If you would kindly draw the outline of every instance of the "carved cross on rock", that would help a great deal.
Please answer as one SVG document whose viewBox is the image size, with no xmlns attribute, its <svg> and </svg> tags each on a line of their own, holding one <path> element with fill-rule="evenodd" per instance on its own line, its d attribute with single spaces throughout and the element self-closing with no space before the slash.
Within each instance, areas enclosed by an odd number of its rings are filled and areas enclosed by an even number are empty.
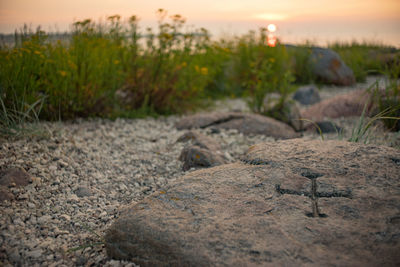
<svg viewBox="0 0 400 267">
<path fill-rule="evenodd" d="M 295 195 L 308 196 L 311 200 L 311 213 L 305 213 L 309 217 L 320 217 L 324 218 L 328 215 L 320 213 L 318 205 L 318 198 L 325 197 L 327 198 L 338 197 L 352 198 L 351 190 L 344 191 L 340 190 L 334 190 L 331 192 L 318 192 L 317 189 L 318 189 L 317 178 L 322 177 L 323 174 L 307 171 L 302 171 L 301 175 L 311 180 L 311 188 L 310 192 L 293 190 L 281 188 L 279 184 L 276 185 L 276 191 L 281 194 L 290 194 Z"/>
</svg>

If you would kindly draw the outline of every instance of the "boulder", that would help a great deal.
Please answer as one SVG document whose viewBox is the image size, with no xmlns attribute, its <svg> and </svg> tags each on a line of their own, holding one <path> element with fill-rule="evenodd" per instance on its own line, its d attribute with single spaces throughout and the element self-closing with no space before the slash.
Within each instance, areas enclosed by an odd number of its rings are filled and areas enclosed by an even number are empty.
<svg viewBox="0 0 400 267">
<path fill-rule="evenodd" d="M 400 151 L 393 148 L 340 141 L 306 141 L 299 139 L 293 139 L 253 145 L 240 162 L 191 172 L 140 202 L 127 208 L 106 232 L 105 243 L 108 255 L 112 258 L 131 261 L 142 266 L 328 266 L 399 266 L 400 226 Z"/>
<path fill-rule="evenodd" d="M 355 84 L 356 81 L 352 70 L 345 64 L 337 53 L 329 49 L 317 47 L 313 47 L 311 50 L 311 53 L 309 61 L 313 74 L 320 80 L 327 83 L 344 86 L 349 86 Z"/>
<path fill-rule="evenodd" d="M 189 116 L 182 118 L 176 125 L 177 129 L 182 130 L 182 129 L 205 128 L 210 127 L 220 129 L 235 129 L 244 134 L 257 134 L 269 136 L 276 138 L 285 139 L 294 138 L 300 136 L 290 126 L 284 123 L 268 117 L 256 114 L 252 114 L 231 112 L 224 112 L 222 113 L 216 112 L 210 113 L 202 113 Z"/>
<path fill-rule="evenodd" d="M 303 105 L 311 105 L 316 103 L 320 101 L 321 100 L 320 97 L 318 90 L 314 85 L 309 85 L 311 86 L 305 86 L 298 88 L 294 95 L 293 94 L 293 99 L 297 101 Z"/>
<path fill-rule="evenodd" d="M 370 97 L 368 92 L 364 90 L 357 90 L 352 92 L 336 96 L 322 101 L 309 107 L 301 112 L 302 119 L 306 119 L 311 120 L 315 122 L 319 122 L 324 120 L 324 118 L 335 118 L 355 116 L 361 116 L 363 109 L 366 104 L 366 115 L 370 114 L 373 109 L 373 104 L 369 101 Z"/>
</svg>

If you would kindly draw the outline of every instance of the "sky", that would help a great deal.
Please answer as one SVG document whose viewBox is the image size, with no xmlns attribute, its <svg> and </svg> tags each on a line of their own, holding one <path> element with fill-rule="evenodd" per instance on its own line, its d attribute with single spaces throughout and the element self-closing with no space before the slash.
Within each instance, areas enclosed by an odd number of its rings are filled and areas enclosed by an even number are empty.
<svg viewBox="0 0 400 267">
<path fill-rule="evenodd" d="M 140 25 L 144 28 L 150 26 L 156 27 L 156 10 L 160 8 L 166 9 L 170 15 L 180 14 L 187 18 L 187 24 L 196 27 L 205 27 L 216 37 L 228 35 L 242 34 L 250 30 L 256 30 L 260 27 L 265 27 L 270 23 L 276 24 L 278 28 L 276 34 L 281 40 L 294 43 L 308 40 L 320 43 L 337 40 L 342 41 L 359 40 L 376 41 L 400 47 L 400 0 L 253 0 L 120 0 L 0 0 L 0 33 L 11 33 L 25 23 L 30 24 L 34 27 L 41 25 L 45 31 L 66 31 L 74 21 L 91 18 L 96 20 L 119 13 L 124 19 L 136 14 L 140 19 Z"/>
</svg>

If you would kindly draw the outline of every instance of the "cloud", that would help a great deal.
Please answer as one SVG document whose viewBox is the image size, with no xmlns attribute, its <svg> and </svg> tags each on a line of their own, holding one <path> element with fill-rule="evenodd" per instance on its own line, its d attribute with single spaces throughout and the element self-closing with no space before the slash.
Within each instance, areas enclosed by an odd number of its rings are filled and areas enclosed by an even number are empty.
<svg viewBox="0 0 400 267">
<path fill-rule="evenodd" d="M 271 13 L 260 13 L 262 14 L 257 14 L 253 15 L 253 18 L 258 19 L 272 21 L 282 21 L 287 19 L 288 17 L 289 16 L 285 14 Z"/>
</svg>

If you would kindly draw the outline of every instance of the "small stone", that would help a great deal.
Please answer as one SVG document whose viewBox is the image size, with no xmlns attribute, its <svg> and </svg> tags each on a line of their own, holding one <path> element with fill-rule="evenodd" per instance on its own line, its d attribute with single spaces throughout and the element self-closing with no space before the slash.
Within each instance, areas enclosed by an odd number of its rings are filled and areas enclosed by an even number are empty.
<svg viewBox="0 0 400 267">
<path fill-rule="evenodd" d="M 9 201 L 14 200 L 15 197 L 6 186 L 0 186 L 0 201 L 5 201 L 5 200 Z"/>
<path fill-rule="evenodd" d="M 51 165 L 48 169 L 51 171 L 56 171 L 57 170 L 57 166 L 53 165 Z"/>
<path fill-rule="evenodd" d="M 36 259 L 41 257 L 43 253 L 42 249 L 37 249 L 35 250 L 26 252 L 26 255 L 29 257 L 34 258 Z"/>
<path fill-rule="evenodd" d="M 226 159 L 225 159 L 214 151 L 211 151 L 207 149 L 201 148 L 197 146 L 188 146 L 183 149 L 179 158 L 183 163 L 182 170 L 186 171 L 193 167 L 197 167 L 204 168 L 220 165 L 226 163 Z"/>
<path fill-rule="evenodd" d="M 62 218 L 64 220 L 69 222 L 71 219 L 71 217 L 70 216 L 66 214 L 62 214 L 61 216 L 60 214 L 60 218 Z"/>
<path fill-rule="evenodd" d="M 69 200 L 67 201 L 74 202 L 79 202 L 79 199 L 77 195 L 75 194 L 70 194 L 67 199 Z"/>
<path fill-rule="evenodd" d="M 45 224 L 50 223 L 50 222 L 52 218 L 50 215 L 45 215 L 37 219 L 37 222 L 40 224 Z"/>
<path fill-rule="evenodd" d="M 82 197 L 88 197 L 92 196 L 92 193 L 90 189 L 86 187 L 82 186 L 80 186 L 75 192 L 76 195 L 81 198 Z"/>
<path fill-rule="evenodd" d="M 8 187 L 11 187 L 18 186 L 16 187 L 25 186 L 32 182 L 32 180 L 30 176 L 24 169 L 20 168 L 10 168 L 0 172 L 0 185 Z"/>
<path fill-rule="evenodd" d="M 28 194 L 21 194 L 17 196 L 17 199 L 20 200 L 25 200 L 29 198 Z"/>
</svg>

